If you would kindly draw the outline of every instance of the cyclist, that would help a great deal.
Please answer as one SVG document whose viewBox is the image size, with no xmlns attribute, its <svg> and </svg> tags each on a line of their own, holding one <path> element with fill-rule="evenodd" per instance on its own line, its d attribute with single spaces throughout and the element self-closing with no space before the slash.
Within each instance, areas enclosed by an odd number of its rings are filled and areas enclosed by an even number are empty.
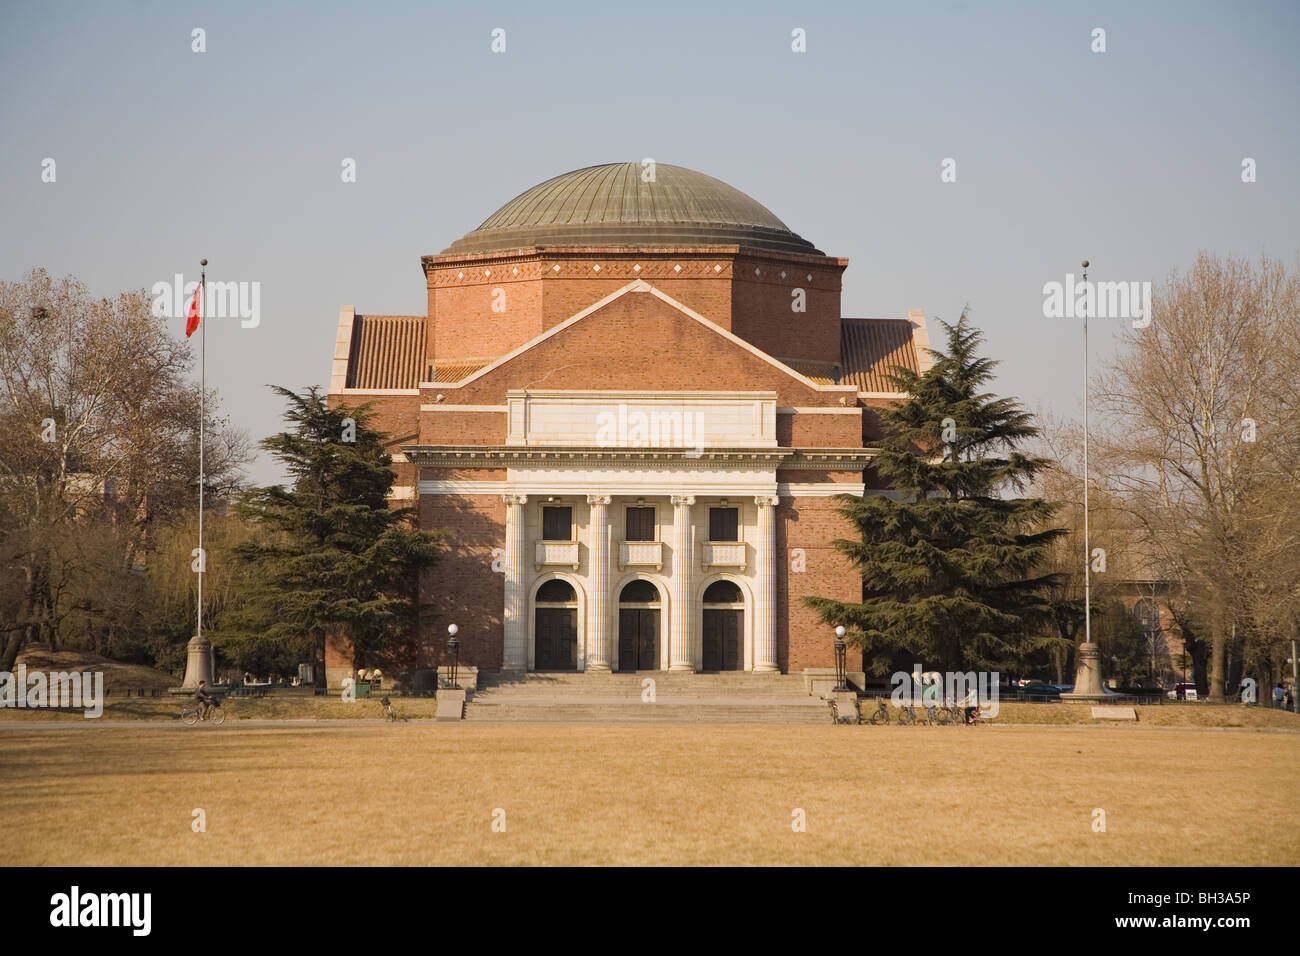
<svg viewBox="0 0 1300 956">
<path fill-rule="evenodd" d="M 199 720 L 207 719 L 212 707 L 219 706 L 217 699 L 206 691 L 206 681 L 200 680 L 195 692 L 194 699 L 199 712 Z"/>
</svg>

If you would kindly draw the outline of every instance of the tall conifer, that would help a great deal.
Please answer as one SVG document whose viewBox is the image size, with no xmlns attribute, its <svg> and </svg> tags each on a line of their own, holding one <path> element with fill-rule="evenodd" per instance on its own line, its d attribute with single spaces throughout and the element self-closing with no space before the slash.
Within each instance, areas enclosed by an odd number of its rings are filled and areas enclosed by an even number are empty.
<svg viewBox="0 0 1300 956">
<path fill-rule="evenodd" d="M 969 325 L 965 311 L 956 325 L 942 324 L 947 334 L 946 352 L 933 350 L 933 367 L 920 374 L 898 366 L 891 375 L 897 389 L 910 398 L 880 413 L 885 435 L 873 466 L 901 498 L 840 496 L 842 514 L 858 529 L 859 540 L 836 540 L 833 545 L 850 559 L 863 577 L 863 601 L 854 604 L 816 597 L 806 599 L 826 623 L 850 627 L 850 641 L 864 650 L 874 672 L 883 673 L 896 656 L 913 655 L 915 662 L 947 669 L 1004 669 L 1014 657 L 1016 643 L 1045 619 L 1051 575 L 1036 573 L 1052 540 L 1065 533 L 1063 529 L 1042 530 L 1057 506 L 1041 499 L 1008 497 L 1023 490 L 1048 461 L 1015 450 L 1038 433 L 1031 416 L 1012 398 L 998 398 L 983 390 L 998 363 L 975 353 L 984 336 Z"/>
<path fill-rule="evenodd" d="M 370 657 L 401 658 L 414 665 L 422 610 L 418 598 L 418 576 L 435 562 L 440 535 L 412 528 L 413 508 L 391 508 L 387 497 L 395 476 L 385 446 L 387 436 L 371 428 L 369 408 L 330 407 L 316 386 L 299 394 L 276 385 L 273 389 L 289 403 L 284 417 L 290 428 L 259 443 L 285 466 L 293 484 L 258 488 L 247 495 L 239 509 L 262 533 L 234 549 L 245 570 L 241 608 L 226 619 L 216 640 L 237 655 L 240 643 L 255 642 L 322 659 L 325 631 L 340 628 L 352 641 L 362 664 Z"/>
</svg>

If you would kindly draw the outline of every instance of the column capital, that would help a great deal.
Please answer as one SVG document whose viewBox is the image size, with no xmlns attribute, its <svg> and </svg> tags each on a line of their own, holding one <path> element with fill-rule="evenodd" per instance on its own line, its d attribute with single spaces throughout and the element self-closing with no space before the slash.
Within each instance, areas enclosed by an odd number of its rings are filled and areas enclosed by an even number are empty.
<svg viewBox="0 0 1300 956">
<path fill-rule="evenodd" d="M 608 495 L 587 495 L 586 500 L 589 505 L 603 505 L 608 506 L 612 501 L 612 496 Z"/>
<path fill-rule="evenodd" d="M 527 495 L 521 494 L 506 494 L 501 496 L 503 501 L 506 505 L 522 505 L 526 504 L 528 499 Z"/>
<path fill-rule="evenodd" d="M 759 495 L 754 498 L 755 504 L 761 508 L 768 507 L 774 507 L 780 504 L 780 497 L 776 495 Z"/>
<path fill-rule="evenodd" d="M 674 495 L 669 498 L 674 507 L 691 506 L 695 504 L 695 496 L 691 495 Z"/>
</svg>

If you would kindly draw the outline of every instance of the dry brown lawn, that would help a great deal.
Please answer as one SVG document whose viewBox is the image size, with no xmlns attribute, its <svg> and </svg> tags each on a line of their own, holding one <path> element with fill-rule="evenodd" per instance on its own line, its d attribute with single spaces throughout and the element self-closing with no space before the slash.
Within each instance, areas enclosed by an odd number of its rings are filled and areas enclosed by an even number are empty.
<svg viewBox="0 0 1300 956">
<path fill-rule="evenodd" d="M 0 731 L 0 823 L 7 837 L 6 863 L 17 865 L 372 864 L 514 864 L 1181 865 L 1300 864 L 1300 733 L 1110 726 L 881 727 L 452 725 L 425 722 L 391 726 L 347 724 L 325 727 L 186 726 L 138 723 L 45 729 L 11 724 Z M 1251 857 L 1262 833 L 1273 835 L 1267 861 Z M 206 833 L 191 831 L 193 809 L 206 811 Z M 1093 830 L 1095 808 L 1106 811 L 1106 833 Z M 792 831 L 796 810 L 806 815 L 806 832 Z M 493 832 L 494 813 L 504 816 L 505 832 Z"/>
<path fill-rule="evenodd" d="M 1260 706 L 1212 705 L 1205 703 L 1174 703 L 1137 707 L 1139 726 L 1271 728 L 1300 731 L 1300 715 Z M 275 694 L 266 697 L 227 698 L 224 704 L 229 722 L 244 719 L 262 720 L 381 719 L 382 710 L 379 698 L 364 698 L 347 704 L 338 698 Z M 1095 725 L 1090 705 L 1053 703 L 1002 703 L 993 724 Z M 192 705 L 189 696 L 147 698 L 107 696 L 102 720 L 133 720 L 178 721 L 181 709 Z M 24 709 L 0 707 L 0 722 L 66 720 L 81 724 L 85 719 L 81 710 Z M 398 713 L 413 720 L 432 718 L 437 708 L 434 698 L 392 698 Z M 874 708 L 871 701 L 862 703 L 863 714 L 870 714 Z"/>
</svg>

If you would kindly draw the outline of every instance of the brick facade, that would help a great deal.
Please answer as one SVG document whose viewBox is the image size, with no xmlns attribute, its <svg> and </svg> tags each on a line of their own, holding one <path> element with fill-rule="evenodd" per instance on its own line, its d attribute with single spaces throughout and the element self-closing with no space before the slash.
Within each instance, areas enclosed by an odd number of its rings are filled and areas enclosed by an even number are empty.
<svg viewBox="0 0 1300 956">
<path fill-rule="evenodd" d="M 806 596 L 859 600 L 862 580 L 830 542 L 852 534 L 832 495 L 843 489 L 881 488 L 862 451 L 854 466 L 815 467 L 817 449 L 866 449 L 881 434 L 876 410 L 894 400 L 822 377 L 812 381 L 778 359 L 799 360 L 827 370 L 842 363 L 840 297 L 846 260 L 733 246 L 623 247 L 548 247 L 423 258 L 428 307 L 422 380 L 400 390 L 333 389 L 332 404 L 372 403 L 376 426 L 391 434 L 397 480 L 396 504 L 417 504 L 420 526 L 446 532 L 442 559 L 421 585 L 438 616 L 425 638 L 441 648 L 448 622 L 458 623 L 462 662 L 492 671 L 507 666 L 511 639 L 533 641 L 530 604 L 535 582 L 554 576 L 590 590 L 594 541 L 588 499 L 613 490 L 608 518 L 615 563 L 620 560 L 623 508 L 636 501 L 654 508 L 665 567 L 643 569 L 662 595 L 665 636 L 674 605 L 691 598 L 666 584 L 685 558 L 702 590 L 720 571 L 700 570 L 712 506 L 741 506 L 744 566 L 720 570 L 746 594 L 747 659 L 756 666 L 767 650 L 756 628 L 772 623 L 775 667 L 786 673 L 834 665 L 831 631 L 802 602 Z M 758 428 L 755 408 L 774 418 L 745 440 L 744 454 L 717 454 L 695 462 L 680 449 L 647 458 L 582 452 L 535 444 L 532 419 L 512 423 L 511 396 L 543 393 L 563 402 L 621 401 L 620 394 L 708 409 L 713 416 L 739 415 L 736 428 Z M 577 568 L 534 566 L 534 546 L 547 496 L 574 511 Z M 675 500 L 691 494 L 694 554 L 676 556 Z M 506 568 L 508 507 L 502 495 L 521 496 L 524 541 L 515 537 L 515 567 Z M 775 581 L 774 622 L 762 621 L 756 602 L 766 590 Z M 589 422 L 576 419 L 570 445 L 583 446 Z M 769 521 L 758 514 L 774 487 L 780 496 Z M 636 569 L 610 572 L 615 587 Z M 523 577 L 513 598 L 507 574 Z M 588 659 L 600 649 L 587 641 Z"/>
</svg>

